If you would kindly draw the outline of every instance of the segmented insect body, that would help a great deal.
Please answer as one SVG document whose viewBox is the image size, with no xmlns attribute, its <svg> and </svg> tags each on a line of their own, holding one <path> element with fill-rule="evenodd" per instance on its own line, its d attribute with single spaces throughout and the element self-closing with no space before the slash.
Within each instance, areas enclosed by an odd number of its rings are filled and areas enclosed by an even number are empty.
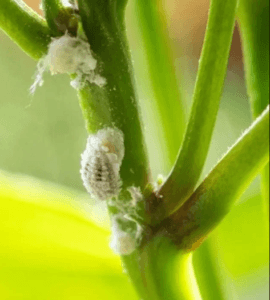
<svg viewBox="0 0 270 300">
<path fill-rule="evenodd" d="M 106 200 L 118 195 L 121 188 L 120 168 L 124 154 L 124 148 L 123 135 L 120 130 L 112 128 L 101 129 L 96 135 L 89 136 L 87 143 L 86 149 L 82 155 L 81 168 L 81 176 L 85 187 L 92 197 L 99 200 Z"/>
</svg>

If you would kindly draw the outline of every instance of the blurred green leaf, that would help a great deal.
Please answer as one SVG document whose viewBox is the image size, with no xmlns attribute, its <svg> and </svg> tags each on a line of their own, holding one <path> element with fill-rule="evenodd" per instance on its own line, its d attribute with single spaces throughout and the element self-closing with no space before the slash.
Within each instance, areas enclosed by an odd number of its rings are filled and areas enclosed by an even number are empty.
<svg viewBox="0 0 270 300">
<path fill-rule="evenodd" d="M 113 254 L 108 245 L 109 239 L 109 232 L 99 227 L 84 215 L 74 200 L 80 194 L 49 184 L 45 185 L 36 179 L 0 172 L 0 234 L 1 238 L 0 259 L 0 293 L 1 299 L 66 299 L 107 299 L 109 294 L 111 299 L 119 299 L 119 297 L 131 299 L 137 299 L 133 290 L 122 270 L 119 258 Z"/>
<path fill-rule="evenodd" d="M 212 244 L 213 251 L 218 250 L 220 257 L 219 259 L 228 274 L 229 274 L 235 279 L 255 273 L 262 268 L 266 268 L 268 264 L 269 242 L 268 229 L 266 229 L 263 220 L 263 210 L 260 201 L 260 194 L 248 196 L 240 203 L 233 208 L 232 211 L 217 228 L 213 234 L 214 238 L 215 244 Z"/>
</svg>

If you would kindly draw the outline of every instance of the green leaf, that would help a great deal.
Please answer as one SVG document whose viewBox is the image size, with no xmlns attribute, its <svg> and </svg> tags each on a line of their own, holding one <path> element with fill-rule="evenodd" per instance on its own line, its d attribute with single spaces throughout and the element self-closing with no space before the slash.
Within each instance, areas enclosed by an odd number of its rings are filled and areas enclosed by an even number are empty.
<svg viewBox="0 0 270 300">
<path fill-rule="evenodd" d="M 251 195 L 247 195 L 236 204 L 233 209 L 216 229 L 210 239 L 214 253 L 219 255 L 219 259 L 226 268 L 222 272 L 228 272 L 237 281 L 239 280 L 238 284 L 243 284 L 242 280 L 243 276 L 251 276 L 258 273 L 258 271 L 264 268 L 267 269 L 269 262 L 269 228 L 265 228 L 265 223 L 263 222 L 264 212 L 261 205 L 260 198 L 260 194 Z M 211 242 L 212 237 L 214 238 Z"/>
<path fill-rule="evenodd" d="M 51 33 L 44 20 L 36 13 L 31 9 L 21 0 L 0 0 L 0 28 L 25 52 L 30 56 L 35 59 L 40 59 L 47 51 L 47 47 L 51 39 L 50 35 Z"/>
<path fill-rule="evenodd" d="M 185 204 L 174 214 L 169 219 L 164 221 L 164 226 L 172 236 L 175 242 L 182 248 L 189 250 L 195 249 L 221 221 L 231 209 L 235 202 L 245 190 L 248 186 L 269 160 L 269 106 L 263 113 L 252 125 L 210 173 Z"/>
<path fill-rule="evenodd" d="M 99 227 L 89 219 L 74 200 L 82 197 L 79 193 L 42 182 L 32 178 L 0 172 L 0 232 L 1 238 L 0 261 L 1 268 L 0 273 L 1 299 L 5 300 L 12 299 L 39 299 L 43 300 L 62 299 L 76 299 L 80 300 L 91 299 L 99 300 L 106 299 L 110 294 L 110 299 L 128 298 L 133 300 L 137 298 L 125 274 L 123 274 L 119 258 L 113 254 L 108 245 L 109 239 L 109 232 Z"/>
<path fill-rule="evenodd" d="M 193 99 L 193 103 L 188 125 L 183 144 L 176 163 L 172 171 L 167 180 L 158 193 L 162 199 L 160 206 L 155 213 L 160 220 L 166 216 L 170 215 L 186 201 L 193 191 L 199 178 L 205 162 L 210 144 L 211 138 L 215 123 L 221 97 L 223 85 L 226 73 L 227 64 L 235 21 L 235 16 L 237 4 L 237 0 L 228 1 L 218 0 L 212 0 L 211 3 L 209 17 L 204 44 L 200 61 Z"/>
</svg>

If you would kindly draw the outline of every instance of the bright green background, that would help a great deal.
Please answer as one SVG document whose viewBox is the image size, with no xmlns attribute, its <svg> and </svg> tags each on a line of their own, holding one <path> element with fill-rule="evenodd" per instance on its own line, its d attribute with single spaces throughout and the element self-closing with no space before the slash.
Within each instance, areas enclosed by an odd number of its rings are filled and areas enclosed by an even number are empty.
<svg viewBox="0 0 270 300">
<path fill-rule="evenodd" d="M 75 92 L 69 85 L 68 76 L 45 76 L 45 85 L 38 89 L 33 97 L 29 95 L 29 88 L 33 81 L 36 63 L 19 50 L 1 31 L 0 34 L 0 169 L 11 172 L 27 174 L 62 186 L 47 184 L 21 177 L 15 179 L 5 173 L 0 176 L 0 195 L 1 199 L 0 220 L 0 298 L 4 300 L 9 299 L 121 299 L 137 299 L 125 275 L 121 270 L 120 260 L 112 253 L 108 246 L 109 236 L 108 231 L 95 227 L 90 220 L 91 216 L 99 222 L 103 223 L 103 212 L 95 207 L 92 211 L 86 204 L 88 197 L 85 193 L 79 176 L 80 156 L 85 146 L 86 132 Z M 259 194 L 259 186 L 257 180 L 239 201 L 235 208 L 211 237 L 209 246 L 214 258 L 214 265 L 229 299 L 267 299 L 268 249 L 267 237 Z M 213 140 L 204 173 L 207 173 L 219 158 L 251 122 L 251 118 L 243 80 L 240 75 L 229 71 Z M 161 152 L 164 148 L 158 125 L 158 120 L 151 104 L 151 95 L 144 87 L 144 76 L 137 78 L 141 104 L 141 109 L 154 179 L 160 173 L 166 174 L 168 167 L 166 155 Z M 191 57 L 183 57 L 179 55 L 175 65 L 182 78 L 182 82 L 188 109 L 194 82 L 197 62 Z M 143 59 L 134 28 L 129 24 L 129 34 L 137 73 L 143 74 Z M 50 204 L 45 200 L 50 198 Z"/>
</svg>

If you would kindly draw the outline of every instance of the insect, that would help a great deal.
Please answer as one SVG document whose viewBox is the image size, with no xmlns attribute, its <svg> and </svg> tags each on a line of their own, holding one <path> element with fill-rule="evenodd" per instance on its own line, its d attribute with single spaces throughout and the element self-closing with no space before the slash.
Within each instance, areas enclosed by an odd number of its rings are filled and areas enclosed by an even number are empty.
<svg viewBox="0 0 270 300">
<path fill-rule="evenodd" d="M 98 131 L 96 135 L 90 135 L 88 138 L 86 148 L 82 155 L 81 166 L 80 173 L 85 187 L 92 197 L 98 200 L 107 200 L 118 195 L 121 188 L 120 168 L 124 154 L 124 148 L 123 135 L 120 130 L 113 128 L 106 128 Z"/>
<path fill-rule="evenodd" d="M 124 219 L 121 215 L 117 215 L 112 218 L 111 223 L 112 221 L 112 233 L 110 245 L 111 249 L 117 254 L 124 255 L 128 255 L 132 253 L 136 248 L 137 247 L 137 243 L 135 233 L 124 231 L 121 227 L 119 222 L 121 221 L 125 221 L 125 217 Z"/>
</svg>

